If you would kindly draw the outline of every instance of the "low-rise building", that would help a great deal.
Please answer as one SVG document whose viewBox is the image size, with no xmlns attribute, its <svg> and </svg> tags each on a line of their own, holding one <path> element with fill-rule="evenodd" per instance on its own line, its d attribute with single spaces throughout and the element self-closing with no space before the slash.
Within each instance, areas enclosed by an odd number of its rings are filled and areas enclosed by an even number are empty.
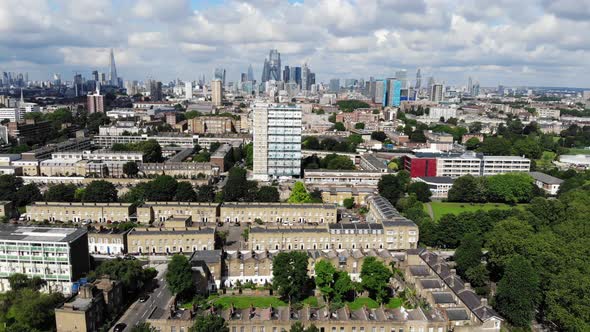
<svg viewBox="0 0 590 332">
<path fill-rule="evenodd" d="M 378 190 L 374 187 L 347 187 L 327 186 L 325 187 L 314 187 L 317 189 L 321 190 L 322 198 L 322 202 L 330 204 L 337 204 L 341 206 L 344 204 L 344 200 L 353 198 L 355 205 L 366 205 L 366 198 L 373 195 L 377 194 Z"/>
<path fill-rule="evenodd" d="M 432 194 L 432 198 L 439 199 L 447 199 L 449 190 L 452 188 L 455 179 L 450 177 L 418 177 L 413 179 L 415 180 L 426 183 L 428 186 Z"/>
<path fill-rule="evenodd" d="M 55 221 L 89 222 L 108 223 L 117 221 L 122 222 L 130 221 L 131 216 L 135 210 L 131 203 L 92 203 L 86 202 L 82 203 L 78 202 L 35 202 L 26 206 L 27 216 L 27 220 L 44 221 L 42 220 Z"/>
<path fill-rule="evenodd" d="M 12 215 L 12 202 L 10 201 L 0 201 L 0 218 L 10 218 Z"/>
<path fill-rule="evenodd" d="M 79 228 L 33 227 L 6 225 L 0 225 L 0 291 L 4 292 L 10 289 L 8 278 L 12 274 L 21 273 L 31 277 L 39 277 L 47 283 L 42 290 L 47 291 L 61 292 L 65 295 L 71 294 L 74 282 L 86 275 L 90 268 L 87 231 Z"/>
<path fill-rule="evenodd" d="M 536 186 L 544 190 L 546 194 L 554 196 L 558 194 L 560 187 L 564 180 L 554 177 L 544 173 L 538 172 L 530 172 L 531 177 L 534 179 Z"/>
<path fill-rule="evenodd" d="M 121 282 L 108 279 L 108 278 L 97 279 L 94 283 L 80 286 L 78 294 L 56 308 L 55 311 L 56 327 L 58 332 L 77 332 L 81 331 L 90 332 L 98 331 L 109 316 L 111 317 L 120 311 L 124 302 L 123 287 Z"/>
<path fill-rule="evenodd" d="M 142 255 L 147 254 L 163 254 L 188 253 L 200 250 L 214 250 L 214 228 L 192 228 L 172 229 L 149 227 L 151 228 L 135 228 L 130 231 L 127 236 L 128 240 L 129 253 Z"/>
<path fill-rule="evenodd" d="M 108 255 L 119 255 L 127 253 L 127 234 L 130 230 L 121 230 L 117 228 L 108 228 L 100 227 L 99 229 L 91 228 L 88 233 L 88 245 L 90 253 Z"/>
<path fill-rule="evenodd" d="M 218 176 L 219 174 L 219 168 L 215 165 L 209 162 L 165 162 L 163 163 L 143 163 L 138 165 L 140 172 L 146 175 L 166 175 L 184 177 L 190 178 Z"/>
<path fill-rule="evenodd" d="M 335 223 L 337 220 L 337 208 L 335 204 L 312 203 L 299 204 L 281 203 L 248 203 L 226 202 L 221 205 L 220 210 L 219 221 L 228 222 L 253 222 L 258 219 L 265 223 L 315 223 L 319 224 L 326 223 Z"/>
<path fill-rule="evenodd" d="M 325 185 L 350 186 L 376 187 L 379 181 L 384 174 L 378 170 L 335 170 L 319 169 L 317 170 L 306 170 L 304 176 L 304 183 L 308 186 L 312 186 L 320 188 L 327 186 Z"/>
<path fill-rule="evenodd" d="M 215 165 L 219 168 L 220 172 L 224 172 L 229 169 L 232 165 L 233 157 L 233 149 L 231 145 L 227 144 L 223 144 L 216 150 L 211 154 L 210 159 L 211 164 Z"/>
<path fill-rule="evenodd" d="M 165 221 L 172 217 L 190 217 L 192 221 L 205 223 L 209 222 L 216 223 L 219 210 L 220 203 L 187 202 L 146 202 L 137 208 L 137 221 L 141 223 L 151 223 L 155 221 Z"/>
<path fill-rule="evenodd" d="M 240 123 L 239 119 L 234 119 L 233 117 L 225 116 L 200 116 L 187 120 L 188 126 L 189 131 L 194 134 L 215 134 L 238 133 L 240 132 Z"/>
<path fill-rule="evenodd" d="M 222 275 L 224 267 L 222 258 L 223 254 L 222 250 L 212 250 L 202 251 L 194 251 L 189 260 L 191 264 L 193 271 L 197 272 L 202 278 L 201 280 L 197 280 L 196 285 L 201 287 L 201 293 L 214 292 L 220 288 L 222 283 Z M 207 289 L 202 289 L 204 285 Z"/>
</svg>

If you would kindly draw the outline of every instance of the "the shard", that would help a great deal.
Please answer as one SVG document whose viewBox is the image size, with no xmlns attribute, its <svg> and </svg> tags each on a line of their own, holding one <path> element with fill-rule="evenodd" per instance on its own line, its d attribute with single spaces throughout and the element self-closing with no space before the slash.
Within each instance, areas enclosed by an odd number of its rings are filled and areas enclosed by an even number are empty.
<svg viewBox="0 0 590 332">
<path fill-rule="evenodd" d="M 118 86 L 118 79 L 115 62 L 113 49 L 111 48 L 110 52 L 110 56 L 109 75 L 109 84 L 112 86 Z"/>
</svg>

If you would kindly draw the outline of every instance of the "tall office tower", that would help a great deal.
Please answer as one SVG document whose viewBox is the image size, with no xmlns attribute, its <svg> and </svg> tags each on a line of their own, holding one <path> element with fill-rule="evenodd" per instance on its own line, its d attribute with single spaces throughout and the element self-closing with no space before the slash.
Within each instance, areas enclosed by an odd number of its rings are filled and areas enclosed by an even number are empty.
<svg viewBox="0 0 590 332">
<path fill-rule="evenodd" d="M 87 106 L 88 114 L 96 113 L 101 112 L 99 113 L 104 113 L 104 96 L 100 95 L 99 84 L 97 84 L 96 90 L 94 94 L 89 94 L 87 97 Z"/>
<path fill-rule="evenodd" d="M 471 77 L 468 78 L 467 89 L 468 95 L 473 96 L 473 82 Z"/>
<path fill-rule="evenodd" d="M 290 67 L 289 82 L 292 83 L 297 83 L 296 78 L 296 67 L 292 66 Z"/>
<path fill-rule="evenodd" d="M 309 91 L 309 90 L 311 86 L 310 76 L 311 72 L 306 62 L 303 66 L 301 69 L 301 90 L 305 91 Z"/>
<path fill-rule="evenodd" d="M 97 70 L 93 70 L 95 71 L 92 71 L 92 79 L 96 82 L 100 81 L 99 80 L 99 75 Z"/>
<path fill-rule="evenodd" d="M 109 85 L 114 86 L 118 86 L 118 79 L 115 62 L 114 53 L 112 48 L 111 47 L 110 54 L 109 74 L 108 80 L 109 78 Z"/>
<path fill-rule="evenodd" d="M 480 86 L 479 82 L 475 82 L 472 87 L 472 96 L 475 97 L 479 96 L 480 90 Z"/>
<path fill-rule="evenodd" d="M 501 96 L 505 95 L 504 94 L 505 89 L 503 85 L 499 85 L 497 91 L 497 93 Z"/>
<path fill-rule="evenodd" d="M 443 99 L 443 85 L 441 84 L 433 84 L 431 89 L 430 96 L 430 100 L 434 102 L 441 102 Z"/>
<path fill-rule="evenodd" d="M 380 79 L 375 82 L 375 91 L 374 102 L 377 103 L 383 103 L 384 98 L 385 94 L 385 81 Z"/>
<path fill-rule="evenodd" d="M 187 81 L 184 83 L 185 89 L 185 99 L 190 100 L 192 100 L 193 96 L 193 90 L 192 81 Z"/>
<path fill-rule="evenodd" d="M 396 107 L 400 106 L 401 101 L 401 97 L 402 81 L 398 80 L 394 78 L 390 78 L 383 81 L 384 90 L 383 101 L 383 106 L 392 106 Z"/>
<path fill-rule="evenodd" d="M 280 104 L 272 104 L 261 102 L 256 102 L 253 108 L 254 116 L 253 121 L 254 131 L 253 129 L 254 153 L 253 170 L 255 179 L 265 180 L 282 176 L 299 176 L 301 165 L 301 142 L 302 120 L 302 111 L 301 106 Z"/>
<path fill-rule="evenodd" d="M 299 86 L 301 89 L 302 81 L 302 68 L 300 67 L 295 67 L 295 81 Z"/>
<path fill-rule="evenodd" d="M 213 106 L 221 106 L 222 104 L 222 91 L 223 87 L 222 82 L 220 79 L 214 79 L 211 83 L 211 97 Z"/>
<path fill-rule="evenodd" d="M 57 86 L 60 86 L 61 84 L 61 78 L 60 74 L 54 73 L 53 76 L 53 84 Z"/>
<path fill-rule="evenodd" d="M 247 74 L 245 73 L 241 73 L 240 78 L 240 83 L 243 83 L 247 81 Z"/>
<path fill-rule="evenodd" d="M 329 86 L 329 91 L 332 92 L 339 92 L 340 88 L 340 80 L 338 79 L 330 79 Z"/>
<path fill-rule="evenodd" d="M 407 71 L 405 70 L 399 70 L 401 71 L 396 71 L 395 76 L 395 78 L 401 82 L 401 88 L 403 89 L 407 89 L 408 87 Z"/>
<path fill-rule="evenodd" d="M 415 90 L 420 90 L 421 86 L 422 77 L 420 68 L 418 68 L 417 71 L 416 75 Z"/>
<path fill-rule="evenodd" d="M 75 94 L 77 97 L 83 95 L 83 82 L 81 74 L 75 74 L 74 79 L 74 86 Z"/>
<path fill-rule="evenodd" d="M 226 80 L 226 73 L 225 69 L 221 68 L 215 68 L 214 75 L 214 79 L 218 79 L 219 80 L 222 82 L 222 86 L 225 86 Z"/>
<path fill-rule="evenodd" d="M 430 76 L 432 77 L 429 77 L 427 85 L 427 91 L 429 98 L 431 97 L 432 87 L 435 84 L 434 77 Z"/>
<path fill-rule="evenodd" d="M 317 84 L 316 83 L 316 74 L 312 72 L 312 73 L 309 74 L 309 80 L 311 85 Z"/>
<path fill-rule="evenodd" d="M 251 64 L 248 66 L 247 75 L 247 81 L 251 81 L 250 82 L 254 81 L 254 77 L 252 65 Z"/>
<path fill-rule="evenodd" d="M 107 83 L 106 80 L 106 73 L 100 73 L 100 82 L 101 84 L 105 84 Z"/>
<path fill-rule="evenodd" d="M 279 81 L 281 80 L 281 64 L 280 53 L 275 49 L 271 49 L 269 53 L 269 58 L 265 59 L 264 64 L 262 76 L 262 82 L 264 83 L 270 80 Z"/>
<path fill-rule="evenodd" d="M 284 66 L 283 74 L 282 78 L 283 82 L 288 83 L 290 80 L 290 70 L 289 66 Z"/>
</svg>

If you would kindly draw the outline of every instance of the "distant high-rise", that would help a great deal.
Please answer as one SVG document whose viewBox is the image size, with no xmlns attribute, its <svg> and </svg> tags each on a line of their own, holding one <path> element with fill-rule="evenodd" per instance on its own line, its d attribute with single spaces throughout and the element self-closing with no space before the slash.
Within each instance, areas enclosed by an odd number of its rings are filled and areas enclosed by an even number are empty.
<svg viewBox="0 0 590 332">
<path fill-rule="evenodd" d="M 215 68 L 214 75 L 214 79 L 218 79 L 219 80 L 222 82 L 222 86 L 225 86 L 226 80 L 226 73 L 225 69 L 221 68 Z"/>
<path fill-rule="evenodd" d="M 250 64 L 247 71 L 247 81 L 251 81 L 250 82 L 254 81 L 254 77 L 252 65 Z"/>
<path fill-rule="evenodd" d="M 150 100 L 153 101 L 161 101 L 163 97 L 162 90 L 162 82 L 157 81 L 153 80 L 151 80 L 147 83 L 149 84 L 150 96 Z"/>
<path fill-rule="evenodd" d="M 118 86 L 118 79 L 115 62 L 113 49 L 111 47 L 110 54 L 109 77 L 108 76 L 109 81 L 110 86 Z"/>
<path fill-rule="evenodd" d="M 311 86 L 310 76 L 311 72 L 306 62 L 301 69 L 301 90 L 305 91 L 309 91 Z"/>
<path fill-rule="evenodd" d="M 401 71 L 396 71 L 395 76 L 395 78 L 401 82 L 401 88 L 403 89 L 407 89 L 408 87 L 407 71 L 405 70 L 399 70 Z"/>
<path fill-rule="evenodd" d="M 340 80 L 338 79 L 330 79 L 329 86 L 330 93 L 331 92 L 339 92 L 340 88 Z"/>
<path fill-rule="evenodd" d="M 382 106 L 392 106 L 396 107 L 400 106 L 401 101 L 401 97 L 402 81 L 392 78 L 390 78 L 383 81 L 384 88 L 384 92 Z"/>
<path fill-rule="evenodd" d="M 220 79 L 214 79 L 211 83 L 211 97 L 213 106 L 221 106 L 222 104 L 222 91 L 223 87 L 222 82 Z"/>
<path fill-rule="evenodd" d="M 431 97 L 432 87 L 435 83 L 434 77 L 430 76 L 432 77 L 429 77 L 427 85 L 427 91 L 429 98 Z"/>
<path fill-rule="evenodd" d="M 421 87 L 421 83 L 422 77 L 420 68 L 418 68 L 416 75 L 415 90 L 419 90 Z"/>
<path fill-rule="evenodd" d="M 472 96 L 475 97 L 479 96 L 480 92 L 480 85 L 478 81 L 474 83 L 472 87 Z"/>
<path fill-rule="evenodd" d="M 288 83 L 290 80 L 290 70 L 289 66 L 284 66 L 283 74 L 282 78 L 283 82 Z"/>
<path fill-rule="evenodd" d="M 94 94 L 89 94 L 87 97 L 87 106 L 88 114 L 96 113 L 101 112 L 99 113 L 104 113 L 104 96 L 100 95 L 99 84 L 97 84 L 96 90 Z"/>
<path fill-rule="evenodd" d="M 185 89 L 185 99 L 190 100 L 193 98 L 193 90 L 192 83 L 191 81 L 187 81 L 184 83 Z"/>
<path fill-rule="evenodd" d="M 441 84 L 433 84 L 431 88 L 430 96 L 430 100 L 434 102 L 441 102 L 443 99 L 443 85 Z"/>
<path fill-rule="evenodd" d="M 93 72 L 92 70 L 92 77 L 94 81 L 98 82 L 99 80 L 99 76 L 98 71 L 94 70 Z"/>
<path fill-rule="evenodd" d="M 467 89 L 468 95 L 472 96 L 474 95 L 473 92 L 473 81 L 471 77 L 468 78 Z"/>
<path fill-rule="evenodd" d="M 280 53 L 275 49 L 270 49 L 269 56 L 266 60 L 265 58 L 261 82 L 263 83 L 269 81 L 269 80 L 280 81 L 282 77 L 281 72 L 281 62 Z"/>
</svg>

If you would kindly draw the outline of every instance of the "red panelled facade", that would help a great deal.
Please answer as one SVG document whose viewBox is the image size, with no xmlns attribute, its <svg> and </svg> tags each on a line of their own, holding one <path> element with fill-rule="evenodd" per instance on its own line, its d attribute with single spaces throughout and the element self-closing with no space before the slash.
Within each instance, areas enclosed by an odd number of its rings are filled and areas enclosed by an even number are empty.
<svg viewBox="0 0 590 332">
<path fill-rule="evenodd" d="M 412 178 L 419 177 L 432 177 L 437 176 L 436 162 L 436 158 L 420 158 L 409 156 L 403 156 L 404 169 L 409 172 Z"/>
</svg>

